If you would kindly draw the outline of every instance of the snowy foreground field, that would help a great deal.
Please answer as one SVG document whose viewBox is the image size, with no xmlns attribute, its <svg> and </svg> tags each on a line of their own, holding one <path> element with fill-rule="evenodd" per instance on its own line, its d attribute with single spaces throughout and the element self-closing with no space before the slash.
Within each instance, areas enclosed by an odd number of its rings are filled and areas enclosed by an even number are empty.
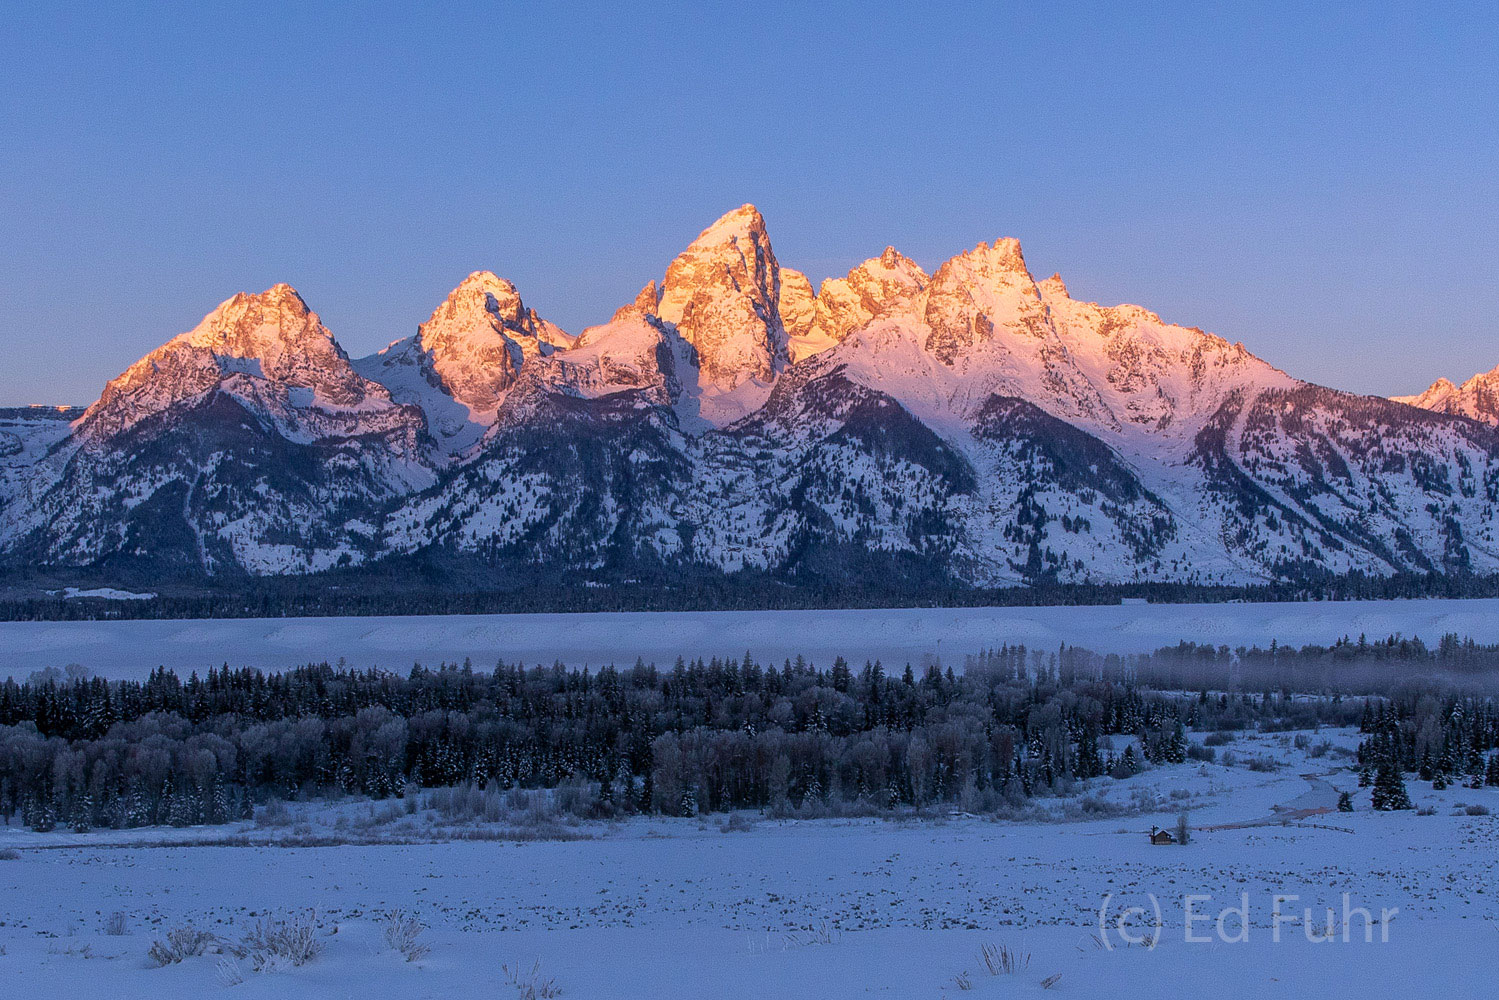
<svg viewBox="0 0 1499 1000">
<path fill-rule="evenodd" d="M 563 614 L 77 622 L 0 622 L 0 673 L 23 678 L 37 670 L 77 663 L 102 677 L 143 679 L 158 665 L 186 674 L 224 664 L 279 670 L 301 663 L 344 660 L 349 666 L 407 670 L 412 663 L 462 662 L 491 665 L 499 658 L 531 664 L 561 661 L 570 666 L 630 665 L 639 657 L 665 666 L 677 658 L 752 655 L 762 663 L 799 655 L 824 666 L 841 654 L 856 663 L 876 659 L 895 666 L 932 659 L 961 668 L 963 655 L 1006 642 L 1051 651 L 1063 642 L 1103 653 L 1141 653 L 1185 640 L 1230 645 L 1331 643 L 1341 636 L 1419 636 L 1432 644 L 1449 632 L 1487 643 L 1499 642 L 1499 600 L 1421 600 L 1404 601 L 928 609 Z"/>
<path fill-rule="evenodd" d="M 483 826 L 447 827 L 435 813 L 394 802 L 297 803 L 234 826 L 71 834 L 0 827 L 0 993 L 7 997 L 262 997 L 698 998 L 1024 996 L 1115 998 L 1209 995 L 1253 998 L 1492 997 L 1499 946 L 1499 818 L 1499 790 L 1410 785 L 1415 804 L 1429 814 L 1373 812 L 1349 765 L 1356 732 L 1240 735 L 1215 762 L 1158 766 L 1126 780 L 1095 779 L 1074 796 L 1036 799 L 1004 821 L 946 814 L 912 821 L 861 820 L 771 821 L 752 814 L 573 825 L 549 832 L 550 840 L 474 839 L 502 834 Z M 274 958 L 260 972 L 240 942 L 263 919 L 291 919 L 309 929 L 315 957 L 300 966 Z M 215 935 L 203 953 L 159 968 L 147 958 L 152 944 L 187 923 Z M 399 908 L 423 921 L 409 960 L 386 941 L 387 912 Z M 1186 808 L 1194 832 L 1187 846 L 1151 846 L 1151 826 L 1172 827 Z M 1354 793 L 1354 813 L 1331 811 L 1340 789 Z"/>
</svg>

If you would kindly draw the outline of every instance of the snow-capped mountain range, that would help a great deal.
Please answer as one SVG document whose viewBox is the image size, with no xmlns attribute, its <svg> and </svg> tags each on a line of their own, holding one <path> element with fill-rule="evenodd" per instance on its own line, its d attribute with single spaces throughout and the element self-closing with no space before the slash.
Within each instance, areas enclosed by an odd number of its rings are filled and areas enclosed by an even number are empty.
<svg viewBox="0 0 1499 1000">
<path fill-rule="evenodd" d="M 494 589 L 749 580 L 822 588 L 998 587 L 1036 582 L 1249 584 L 1363 574 L 1499 572 L 1499 370 L 1399 400 L 1353 395 L 1302 382 L 1219 336 L 1166 322 L 1144 308 L 1074 301 L 1059 275 L 1035 281 L 1015 239 L 981 243 L 928 273 L 892 248 L 819 286 L 776 260 L 761 213 L 748 204 L 717 220 L 606 323 L 571 336 L 537 314 L 511 283 L 485 270 L 467 276 L 412 337 L 354 361 L 289 285 L 235 297 L 113 379 L 87 411 L 0 410 L 0 556 L 8 565 L 84 579 L 225 580 L 332 570 L 423 573 L 447 586 Z"/>
</svg>

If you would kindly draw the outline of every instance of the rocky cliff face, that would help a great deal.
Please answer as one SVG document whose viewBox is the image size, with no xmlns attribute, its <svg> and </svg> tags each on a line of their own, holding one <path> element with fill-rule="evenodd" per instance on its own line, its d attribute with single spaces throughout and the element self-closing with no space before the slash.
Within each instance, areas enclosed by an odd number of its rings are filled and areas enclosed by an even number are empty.
<svg viewBox="0 0 1499 1000">
<path fill-rule="evenodd" d="M 769 579 L 811 588 L 989 586 L 1041 582 L 1315 583 L 1340 574 L 1499 572 L 1499 440 L 1490 373 L 1458 388 L 1442 382 L 1406 406 L 1302 383 L 1231 342 L 1140 309 L 1074 300 L 1059 275 L 1036 281 L 1016 240 L 983 243 L 927 272 L 892 248 L 814 289 L 804 274 L 778 265 L 762 216 L 746 205 L 713 224 L 611 320 L 571 338 L 525 306 L 512 284 L 484 271 L 467 277 L 411 338 L 353 364 L 291 288 L 238 296 L 110 382 L 97 403 L 53 435 L 30 432 L 18 451 L 2 436 L 4 558 L 97 575 L 133 572 L 188 577 L 317 572 L 332 567 L 419 563 L 444 578 L 484 587 Z"/>
<path fill-rule="evenodd" d="M 673 325 L 684 340 L 697 351 L 702 384 L 728 390 L 752 379 L 768 385 L 788 363 L 787 336 L 780 312 L 780 270 L 770 244 L 763 218 L 751 204 L 728 213 L 703 232 L 668 267 L 656 313 L 663 321 Z"/>
<path fill-rule="evenodd" d="M 928 280 L 926 273 L 915 263 L 889 246 L 879 257 L 866 260 L 843 277 L 826 279 L 814 299 L 803 298 L 810 295 L 810 285 L 798 272 L 791 272 L 806 285 L 805 293 L 798 288 L 792 298 L 795 321 L 787 320 L 792 362 L 800 361 L 835 346 L 849 333 L 922 290 Z M 786 283 L 783 277 L 782 312 L 786 315 Z"/>
</svg>

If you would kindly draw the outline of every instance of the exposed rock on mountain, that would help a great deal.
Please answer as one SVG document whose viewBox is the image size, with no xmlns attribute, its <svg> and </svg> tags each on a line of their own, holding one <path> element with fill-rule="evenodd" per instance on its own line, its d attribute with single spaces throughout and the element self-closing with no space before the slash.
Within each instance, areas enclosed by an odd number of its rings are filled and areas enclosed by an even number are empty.
<svg viewBox="0 0 1499 1000">
<path fill-rule="evenodd" d="M 832 344 L 811 337 L 816 316 L 816 296 L 809 280 L 803 273 L 784 267 L 779 270 L 781 283 L 779 307 L 783 325 L 788 337 L 788 352 L 790 361 L 794 363 Z"/>
<path fill-rule="evenodd" d="M 795 320 L 786 319 L 786 326 L 791 335 L 790 351 L 793 362 L 799 361 L 836 345 L 850 332 L 921 290 L 929 278 L 920 267 L 890 246 L 880 256 L 864 261 L 842 278 L 830 278 L 824 281 L 809 310 L 799 289 L 792 298 Z M 799 273 L 783 269 L 782 310 L 783 318 L 787 316 L 786 274 L 791 274 L 804 281 Z"/>
<path fill-rule="evenodd" d="M 572 344 L 572 338 L 525 306 L 513 284 L 485 270 L 470 274 L 435 311 L 414 337 L 394 343 L 379 353 L 354 364 L 363 376 L 386 385 L 395 401 L 422 407 L 430 432 L 448 452 L 459 452 L 473 445 L 492 422 L 501 400 L 525 364 Z"/>
<path fill-rule="evenodd" d="M 725 215 L 707 229 L 668 266 L 657 312 L 697 351 L 702 383 L 729 391 L 751 378 L 768 385 L 788 363 L 787 337 L 780 313 L 780 273 L 760 214 L 753 205 L 745 205 Z"/>
</svg>

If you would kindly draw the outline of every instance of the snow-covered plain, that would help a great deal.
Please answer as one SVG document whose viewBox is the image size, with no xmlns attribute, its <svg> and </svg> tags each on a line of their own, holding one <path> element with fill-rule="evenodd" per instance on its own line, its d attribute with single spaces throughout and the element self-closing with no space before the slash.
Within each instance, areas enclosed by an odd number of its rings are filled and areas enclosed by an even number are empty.
<svg viewBox="0 0 1499 1000">
<path fill-rule="evenodd" d="M 1094 819 L 1077 820 L 1079 799 L 1043 800 L 1014 820 L 946 816 L 915 821 L 749 821 L 749 829 L 723 831 L 723 817 L 578 825 L 579 840 L 525 843 L 460 840 L 424 812 L 391 820 L 385 835 L 416 842 L 310 847 L 281 846 L 294 828 L 235 830 L 263 846 L 149 846 L 152 841 L 221 837 L 225 829 L 40 834 L 0 827 L 0 848 L 15 847 L 20 857 L 0 862 L 0 994 L 61 997 L 521 997 L 501 967 L 539 968 L 569 998 L 956 997 L 963 977 L 977 996 L 1158 997 L 1199 993 L 1251 998 L 1491 997 L 1499 890 L 1492 869 L 1499 843 L 1497 817 L 1465 815 L 1458 804 L 1499 805 L 1499 791 L 1410 786 L 1417 805 L 1435 807 L 1434 815 L 1373 813 L 1347 764 L 1355 732 L 1322 732 L 1337 749 L 1312 758 L 1286 735 L 1244 736 L 1230 750 L 1281 762 L 1273 774 L 1202 762 L 1155 768 L 1129 779 L 1093 781 Z M 189 921 L 232 942 L 263 914 L 315 911 L 323 953 L 306 966 L 259 974 L 242 967 L 243 982 L 228 986 L 212 953 L 155 969 L 145 951 L 168 928 Z M 1308 801 L 1308 775 L 1355 793 L 1358 811 L 1213 831 L 1205 827 L 1274 817 L 1275 806 Z M 355 800 L 292 806 L 296 830 L 334 836 L 385 806 Z M 429 955 L 409 964 L 383 946 L 378 913 L 397 906 L 426 921 Z M 1153 825 L 1170 825 L 1185 806 L 1197 831 L 1188 847 L 1152 847 L 1144 834 Z M 1005 945 L 1030 960 L 1014 974 L 988 975 L 978 953 L 984 944 Z M 1132 934 L 1153 934 L 1155 905 L 1161 913 L 1158 947 L 1126 946 L 1116 925 L 1123 908 L 1141 906 Z M 1212 919 L 1248 899 L 1247 941 L 1221 941 Z M 1358 916 L 1341 927 L 1345 892 L 1350 906 L 1372 911 L 1371 943 Z M 1210 915 L 1187 941 L 1184 915 L 1190 893 L 1194 913 Z M 102 933 L 114 912 L 125 913 L 125 935 Z M 1274 896 L 1300 897 L 1281 905 L 1280 941 L 1274 931 Z M 1315 915 L 1313 940 L 1299 919 L 1309 906 Z M 1325 907 L 1335 910 L 1333 934 L 1327 941 Z"/>
<path fill-rule="evenodd" d="M 1397 633 L 1434 643 L 1446 632 L 1499 643 L 1499 599 L 1398 601 L 919 609 L 630 613 L 0 623 L 0 675 L 24 677 L 37 670 L 76 663 L 109 678 L 143 678 L 158 665 L 183 673 L 223 665 L 281 669 L 308 662 L 345 660 L 349 666 L 408 670 L 412 663 L 461 662 L 466 656 L 483 667 L 497 660 L 576 665 L 633 664 L 638 657 L 664 665 L 684 657 L 739 656 L 748 651 L 762 663 L 802 655 L 823 666 L 841 654 L 857 664 L 871 658 L 898 665 L 932 659 L 961 668 L 964 655 L 1005 642 L 1050 650 L 1065 642 L 1103 653 L 1143 652 L 1184 640 L 1230 645 L 1331 643 L 1341 636 L 1381 638 Z"/>
</svg>

